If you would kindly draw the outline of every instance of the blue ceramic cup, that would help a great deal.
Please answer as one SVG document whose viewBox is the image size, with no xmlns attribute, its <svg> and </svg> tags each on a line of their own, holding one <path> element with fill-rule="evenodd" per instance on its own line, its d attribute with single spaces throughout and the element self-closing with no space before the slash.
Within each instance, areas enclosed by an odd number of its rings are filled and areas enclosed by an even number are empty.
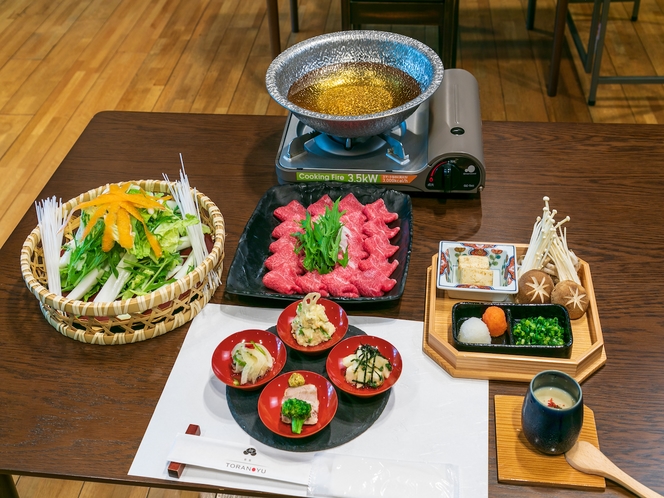
<svg viewBox="0 0 664 498">
<path fill-rule="evenodd" d="M 522 409 L 522 426 L 526 439 L 539 451 L 550 455 L 562 454 L 568 450 L 576 443 L 583 424 L 583 400 L 581 387 L 573 378 L 563 372 L 550 370 L 541 372 L 532 379 L 525 397 Z"/>
</svg>

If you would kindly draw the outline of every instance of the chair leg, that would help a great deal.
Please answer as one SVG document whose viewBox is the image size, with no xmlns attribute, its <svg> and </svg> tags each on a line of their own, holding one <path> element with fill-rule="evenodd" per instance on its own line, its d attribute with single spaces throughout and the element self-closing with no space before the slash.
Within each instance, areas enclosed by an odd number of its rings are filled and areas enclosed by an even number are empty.
<svg viewBox="0 0 664 498">
<path fill-rule="evenodd" d="M 8 498 L 19 498 L 19 495 L 16 489 L 12 475 L 6 474 L 0 474 L 0 496 Z"/>
<path fill-rule="evenodd" d="M 536 0 L 528 0 L 526 20 L 526 28 L 531 31 L 534 27 L 534 25 L 536 6 Z"/>
<path fill-rule="evenodd" d="M 589 74 L 593 67 L 593 60 L 595 56 L 595 52 L 597 47 L 599 23 L 600 21 L 602 4 L 602 0 L 595 0 L 591 20 L 591 24 L 589 32 L 588 48 L 587 50 L 585 64 L 584 68 L 586 73 Z"/>
<path fill-rule="evenodd" d="M 277 0 L 267 0 L 267 12 L 272 58 L 276 57 L 281 53 L 280 40 L 279 18 L 278 11 L 278 4 Z"/>
<path fill-rule="evenodd" d="M 564 32 L 566 24 L 566 18 L 568 10 L 569 0 L 557 0 L 554 28 L 553 47 L 548 79 L 547 80 L 547 94 L 552 97 L 556 95 L 558 83 L 561 57 L 564 38 Z"/>
<path fill-rule="evenodd" d="M 459 0 L 449 0 L 444 3 L 444 8 L 443 25 L 438 25 L 438 40 L 439 54 L 445 68 L 452 68 L 456 67 L 457 44 L 458 32 L 458 14 Z"/>
<path fill-rule="evenodd" d="M 299 28 L 298 5 L 298 0 L 290 0 L 290 8 L 291 26 L 291 30 L 293 34 L 299 32 Z"/>
<path fill-rule="evenodd" d="M 638 16 L 640 4 L 640 0 L 635 0 L 634 2 L 632 14 L 631 19 L 634 22 L 638 20 Z"/>
<path fill-rule="evenodd" d="M 597 42 L 595 53 L 594 63 L 588 100 L 588 105 L 595 106 L 597 89 L 599 82 L 599 76 L 601 65 L 601 61 L 603 53 L 605 35 L 606 33 L 606 25 L 608 20 L 609 12 L 610 0 L 603 0 L 601 16 L 599 36 Z"/>
<path fill-rule="evenodd" d="M 341 0 L 341 12 L 342 30 L 351 30 L 350 21 L 350 0 Z"/>
<path fill-rule="evenodd" d="M 456 69 L 457 55 L 458 47 L 458 43 L 460 36 L 458 28 L 459 12 L 459 0 L 455 0 L 454 3 L 453 29 L 452 44 L 452 56 L 451 60 L 452 62 L 451 67 Z"/>
</svg>

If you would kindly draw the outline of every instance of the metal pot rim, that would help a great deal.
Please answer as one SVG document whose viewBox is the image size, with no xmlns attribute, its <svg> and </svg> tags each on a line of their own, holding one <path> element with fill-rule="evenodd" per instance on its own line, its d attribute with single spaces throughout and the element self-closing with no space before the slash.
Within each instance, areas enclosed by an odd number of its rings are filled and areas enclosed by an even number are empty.
<svg viewBox="0 0 664 498">
<path fill-rule="evenodd" d="M 409 110 L 413 111 L 436 91 L 442 81 L 444 69 L 442 62 L 437 54 L 427 45 L 412 38 L 395 33 L 373 30 L 353 30 L 336 32 L 313 37 L 298 43 L 287 49 L 273 60 L 266 73 L 266 85 L 268 92 L 276 102 L 294 114 L 317 120 L 322 120 L 339 123 L 349 123 L 376 120 L 389 117 Z M 344 116 L 320 113 L 303 108 L 291 102 L 278 88 L 276 82 L 276 76 L 286 62 L 299 53 L 317 47 L 326 45 L 331 41 L 336 41 L 341 39 L 351 41 L 364 41 L 368 40 L 397 42 L 415 49 L 424 55 L 431 62 L 433 73 L 430 84 L 414 99 L 400 106 L 379 113 Z"/>
</svg>

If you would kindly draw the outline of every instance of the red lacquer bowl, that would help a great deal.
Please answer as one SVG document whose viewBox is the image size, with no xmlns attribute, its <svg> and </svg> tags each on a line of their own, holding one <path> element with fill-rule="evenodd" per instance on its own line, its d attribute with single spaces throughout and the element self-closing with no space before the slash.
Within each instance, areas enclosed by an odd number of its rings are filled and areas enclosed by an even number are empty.
<svg viewBox="0 0 664 498">
<path fill-rule="evenodd" d="M 316 386 L 319 403 L 318 422 L 314 425 L 304 425 L 301 434 L 293 434 L 290 423 L 281 422 L 281 410 L 282 400 L 285 390 L 289 387 L 288 380 L 293 372 L 288 372 L 277 377 L 264 388 L 260 395 L 258 403 L 258 413 L 261 420 L 269 430 L 279 435 L 290 438 L 303 438 L 315 434 L 327 426 L 335 416 L 338 406 L 338 398 L 333 385 L 321 375 L 308 371 L 295 371 L 303 376 L 307 384 L 312 384 Z"/>
<path fill-rule="evenodd" d="M 326 370 L 329 377 L 336 387 L 349 394 L 361 397 L 371 397 L 388 390 L 396 383 L 402 372 L 402 361 L 400 353 L 392 344 L 385 340 L 375 336 L 360 335 L 347 338 L 334 347 L 327 357 L 326 364 Z M 366 387 L 358 387 L 346 381 L 345 376 L 346 368 L 343 364 L 343 359 L 347 356 L 353 354 L 360 345 L 369 345 L 377 347 L 382 356 L 388 359 L 392 366 L 392 370 L 389 376 L 382 385 L 376 388 Z"/>
<path fill-rule="evenodd" d="M 212 370 L 217 377 L 228 386 L 239 389 L 248 390 L 256 389 L 266 384 L 276 377 L 285 366 L 287 355 L 285 344 L 274 334 L 264 330 L 249 329 L 232 334 L 224 339 L 217 347 L 212 356 Z M 254 383 L 248 383 L 244 385 L 240 385 L 241 374 L 233 373 L 231 366 L 232 361 L 231 354 L 234 347 L 241 342 L 253 342 L 264 346 L 274 359 L 273 367 Z"/>
<path fill-rule="evenodd" d="M 322 298 L 320 298 L 317 303 L 324 306 L 326 315 L 328 319 L 335 327 L 335 331 L 330 340 L 315 346 L 300 346 L 292 335 L 291 324 L 296 315 L 297 307 L 301 300 L 292 303 L 281 313 L 277 322 L 277 332 L 284 343 L 291 348 L 306 354 L 314 354 L 329 350 L 343 339 L 348 329 L 348 316 L 342 307 L 336 302 Z"/>
</svg>

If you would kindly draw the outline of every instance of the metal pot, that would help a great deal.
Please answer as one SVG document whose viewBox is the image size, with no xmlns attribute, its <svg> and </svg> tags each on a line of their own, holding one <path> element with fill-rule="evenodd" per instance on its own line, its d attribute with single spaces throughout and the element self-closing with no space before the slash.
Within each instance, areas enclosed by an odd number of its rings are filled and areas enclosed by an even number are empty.
<svg viewBox="0 0 664 498">
<path fill-rule="evenodd" d="M 443 80 L 443 64 L 437 54 L 430 48 L 417 40 L 398 34 L 380 31 L 356 30 L 337 32 L 310 38 L 291 47 L 279 55 L 269 66 L 266 76 L 267 90 L 274 100 L 298 117 L 300 121 L 318 131 L 338 137 L 347 138 L 368 137 L 388 131 L 398 125 L 416 110 L 418 106 L 432 95 Z M 385 64 L 402 70 L 417 81 L 421 91 L 420 95 L 405 104 L 380 113 L 349 116 L 323 114 L 302 108 L 289 101 L 287 96 L 292 84 L 309 72 L 328 65 L 348 62 L 372 62 Z"/>
</svg>

